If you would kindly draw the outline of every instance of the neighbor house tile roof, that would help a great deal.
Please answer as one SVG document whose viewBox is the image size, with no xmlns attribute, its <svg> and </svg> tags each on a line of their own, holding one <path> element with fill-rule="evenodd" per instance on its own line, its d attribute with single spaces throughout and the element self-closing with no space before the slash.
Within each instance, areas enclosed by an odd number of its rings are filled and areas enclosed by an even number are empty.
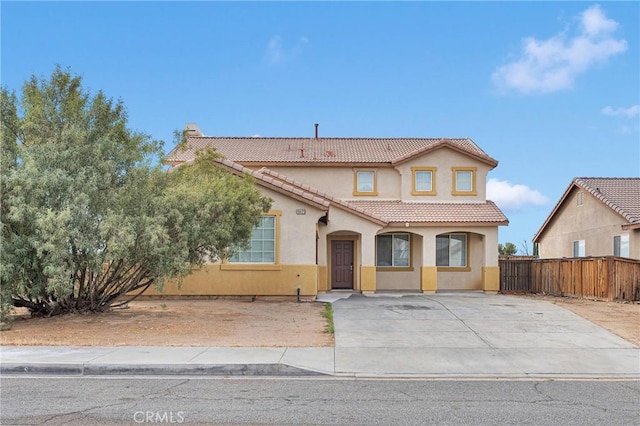
<svg viewBox="0 0 640 426">
<path fill-rule="evenodd" d="M 494 167 L 499 163 L 488 155 L 469 138 L 298 138 L 232 137 L 191 137 L 187 138 L 185 143 L 173 149 L 167 157 L 166 162 L 170 164 L 177 164 L 193 159 L 197 151 L 213 146 L 225 158 L 244 165 L 263 165 L 263 166 L 298 163 L 320 165 L 333 165 L 342 163 L 355 164 L 385 164 L 396 165 L 428 152 L 445 146 L 472 156 Z"/>
<path fill-rule="evenodd" d="M 454 223 L 458 225 L 464 224 L 475 225 L 485 224 L 496 225 L 508 225 L 508 220 L 499 208 L 491 201 L 480 203 L 439 203 L 411 202 L 396 200 L 359 200 L 348 202 L 352 205 L 357 206 L 386 219 L 391 224 L 397 225 L 412 224 L 433 225 Z"/>
<path fill-rule="evenodd" d="M 580 177 L 574 179 L 568 187 L 533 239 L 535 243 L 542 235 L 547 226 L 553 218 L 560 207 L 574 188 L 579 188 L 589 193 L 624 218 L 628 222 L 623 225 L 623 229 L 631 229 L 640 228 L 640 178 L 613 178 L 591 177 Z"/>
<path fill-rule="evenodd" d="M 640 178 L 576 178 L 575 183 L 590 193 L 606 205 L 626 219 L 630 225 L 640 224 Z"/>
</svg>

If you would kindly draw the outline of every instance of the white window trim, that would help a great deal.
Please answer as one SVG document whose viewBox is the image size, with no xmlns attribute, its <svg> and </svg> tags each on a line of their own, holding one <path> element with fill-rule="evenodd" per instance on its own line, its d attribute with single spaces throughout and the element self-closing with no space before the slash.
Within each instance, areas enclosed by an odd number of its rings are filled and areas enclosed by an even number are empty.
<svg viewBox="0 0 640 426">
<path fill-rule="evenodd" d="M 620 257 L 630 257 L 630 252 L 629 243 L 630 241 L 629 234 L 622 234 L 613 236 L 613 255 Z M 617 238 L 617 244 L 615 243 Z M 615 254 L 617 250 L 618 254 Z M 625 248 L 625 250 L 622 249 Z"/>
<path fill-rule="evenodd" d="M 275 235 L 274 250 L 274 262 L 241 262 L 231 261 L 225 256 L 221 265 L 221 270 L 281 270 L 280 259 L 280 222 L 281 210 L 274 210 L 262 214 L 262 217 L 274 217 L 275 221 L 275 227 L 274 231 Z"/>
</svg>

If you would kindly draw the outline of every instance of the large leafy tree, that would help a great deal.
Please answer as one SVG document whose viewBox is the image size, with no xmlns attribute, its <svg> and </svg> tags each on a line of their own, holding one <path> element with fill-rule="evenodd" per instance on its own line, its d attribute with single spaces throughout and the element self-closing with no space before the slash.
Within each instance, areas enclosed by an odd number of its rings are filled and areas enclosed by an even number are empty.
<svg viewBox="0 0 640 426">
<path fill-rule="evenodd" d="M 160 288 L 167 279 L 180 280 L 196 266 L 220 255 L 220 249 L 247 242 L 262 212 L 269 208 L 270 200 L 260 194 L 249 177 L 241 178 L 225 172 L 213 164 L 216 153 L 204 152 L 192 163 L 166 173 L 161 166 L 162 146 L 148 136 L 128 129 L 126 112 L 122 102 L 109 99 L 102 92 L 92 95 L 82 88 L 82 79 L 57 66 L 49 79 L 33 77 L 24 84 L 20 97 L 2 87 L 1 94 L 1 179 L 0 313 L 6 313 L 10 306 L 26 307 L 35 315 L 53 315 L 73 311 L 102 311 L 133 298 L 152 285 Z"/>
</svg>

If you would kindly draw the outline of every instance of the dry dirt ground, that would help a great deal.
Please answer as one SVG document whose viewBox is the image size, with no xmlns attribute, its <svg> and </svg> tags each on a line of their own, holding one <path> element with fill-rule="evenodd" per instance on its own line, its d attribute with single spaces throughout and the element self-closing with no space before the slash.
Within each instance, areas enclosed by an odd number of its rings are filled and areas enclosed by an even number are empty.
<svg viewBox="0 0 640 426">
<path fill-rule="evenodd" d="M 604 328 L 634 344 L 640 347 L 640 302 L 612 302 L 566 297 L 558 297 L 542 295 L 527 295 L 522 297 L 526 297 L 550 302 L 569 310 L 582 317 Z"/>
<path fill-rule="evenodd" d="M 10 330 L 0 332 L 0 344 L 9 345 L 122 346 L 246 346 L 255 347 L 266 346 L 281 347 L 334 346 L 333 335 L 324 331 L 328 321 L 322 316 L 324 304 L 307 302 L 297 303 L 291 300 L 259 299 L 174 300 L 133 301 L 127 309 L 115 309 L 108 313 L 86 315 L 74 314 L 50 318 L 32 318 L 24 311 L 17 312 Z M 545 300 L 570 310 L 583 317 L 640 346 L 640 303 L 620 303 L 556 297 L 527 295 L 521 296 Z"/>
<path fill-rule="evenodd" d="M 184 300 L 152 300 L 131 302 L 126 309 L 118 308 L 99 314 L 72 314 L 47 318 L 31 318 L 26 311 L 16 312 L 10 330 L 0 332 L 0 345 L 112 346 L 206 346 L 245 347 L 313 347 L 334 345 L 333 335 L 324 331 L 328 321 L 323 317 L 324 304 L 308 302 L 297 303 L 294 299 L 256 299 L 236 299 Z"/>
</svg>

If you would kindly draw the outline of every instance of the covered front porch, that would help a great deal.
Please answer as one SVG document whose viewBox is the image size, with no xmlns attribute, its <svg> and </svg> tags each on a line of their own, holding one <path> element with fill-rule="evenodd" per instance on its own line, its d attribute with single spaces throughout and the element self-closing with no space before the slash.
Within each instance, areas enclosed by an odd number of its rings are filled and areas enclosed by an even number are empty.
<svg viewBox="0 0 640 426">
<path fill-rule="evenodd" d="M 377 227 L 358 231 L 345 229 L 331 230 L 327 227 L 319 229 L 318 242 L 318 293 L 347 290 L 365 293 L 385 291 L 405 291 L 429 293 L 450 290 L 478 290 L 496 293 L 499 289 L 498 242 L 497 227 L 409 227 Z"/>
</svg>

